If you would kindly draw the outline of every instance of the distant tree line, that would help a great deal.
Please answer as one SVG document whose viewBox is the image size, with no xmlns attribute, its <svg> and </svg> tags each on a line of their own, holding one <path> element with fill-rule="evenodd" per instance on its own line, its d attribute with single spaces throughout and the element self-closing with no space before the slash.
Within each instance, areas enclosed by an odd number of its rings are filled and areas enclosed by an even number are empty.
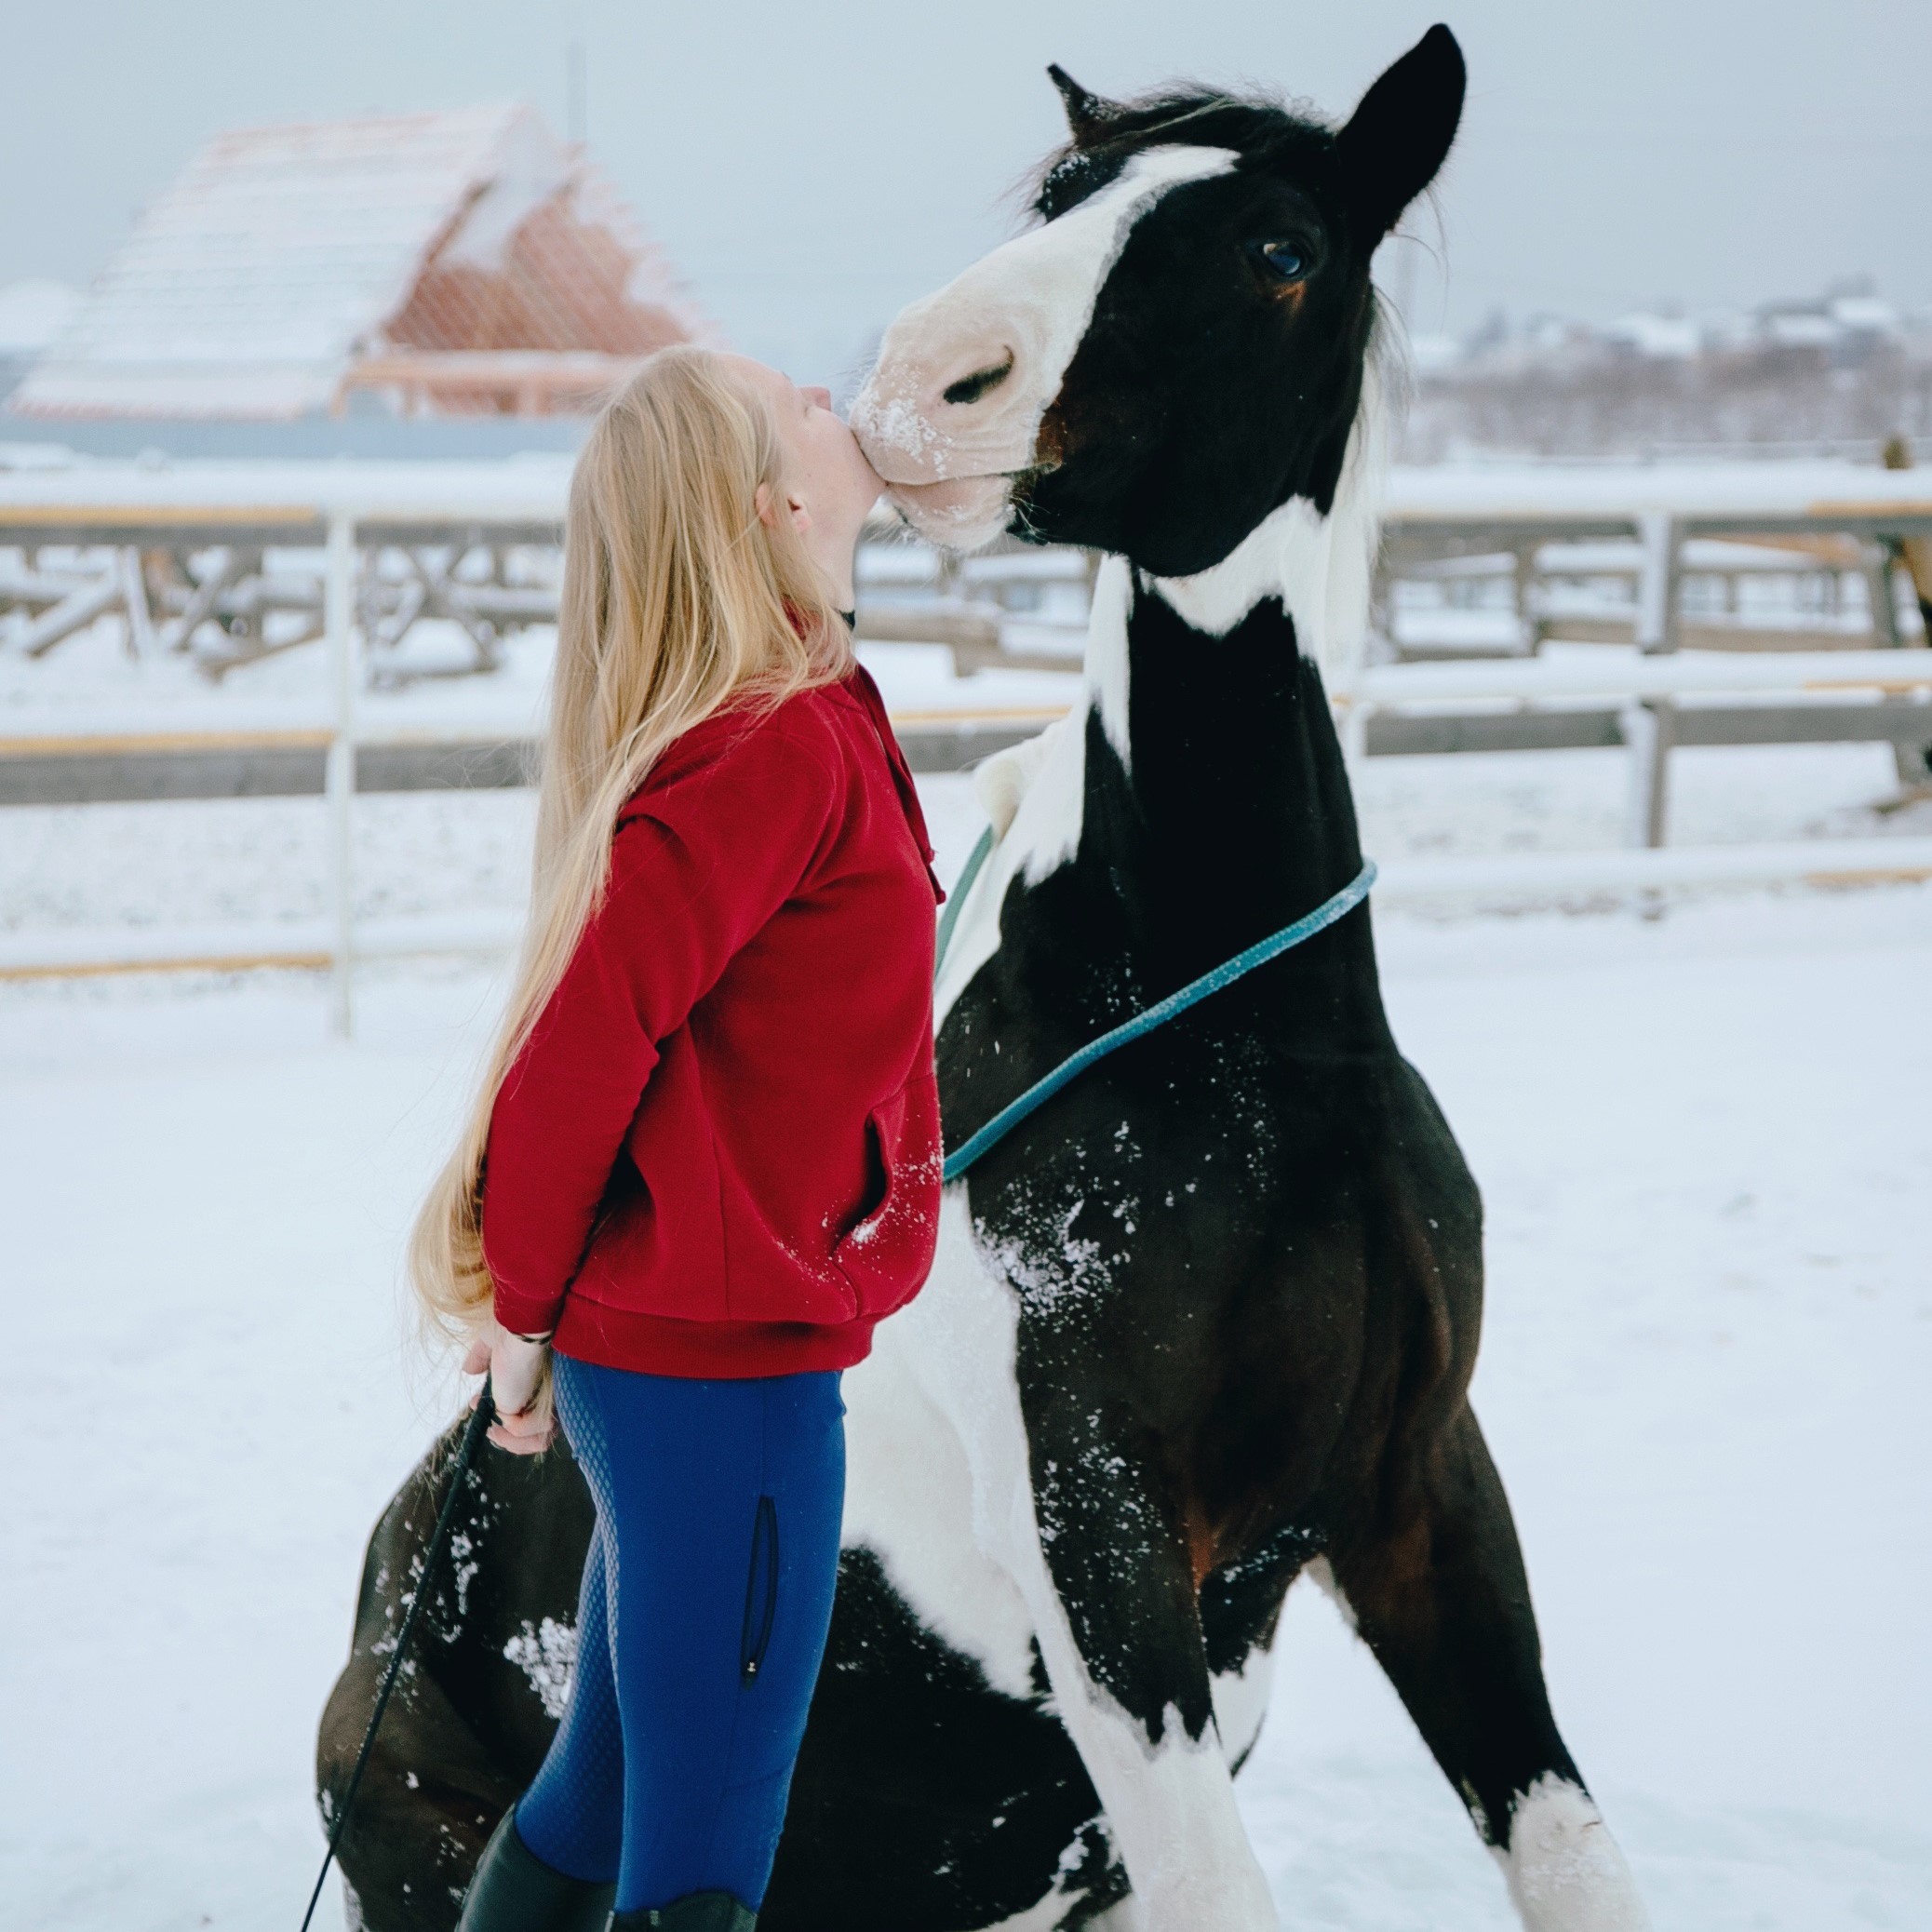
<svg viewBox="0 0 1932 1932">
<path fill-rule="evenodd" d="M 1919 461 L 1932 462 L 1932 337 L 1904 333 L 1860 342 L 1818 343 L 1760 342 L 1703 348 L 1690 356 L 1649 356 L 1603 337 L 1550 347 L 1497 344 L 1418 376 L 1401 446 L 1404 460 L 1429 463 L 1477 453 L 1566 457 L 1642 458 L 1684 453 L 1830 453 L 1875 458 L 1885 440 L 1898 436 L 1920 445 Z"/>
</svg>

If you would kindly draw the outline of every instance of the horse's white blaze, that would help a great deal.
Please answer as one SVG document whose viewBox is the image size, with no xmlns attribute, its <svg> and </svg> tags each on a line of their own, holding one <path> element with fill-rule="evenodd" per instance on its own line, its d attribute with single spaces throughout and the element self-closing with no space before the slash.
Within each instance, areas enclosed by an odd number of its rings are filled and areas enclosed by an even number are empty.
<svg viewBox="0 0 1932 1932">
<path fill-rule="evenodd" d="M 1227 149 L 1170 145 L 1136 155 L 1118 179 L 1061 216 L 996 248 L 935 293 L 907 306 L 887 329 L 877 364 L 851 410 L 852 427 L 915 527 L 946 543 L 968 547 L 997 535 L 1006 517 L 1007 487 L 967 494 L 941 487 L 965 479 L 1004 477 L 1033 465 L 1040 425 L 1089 326 L 1100 289 L 1140 215 L 1174 186 L 1228 172 L 1237 157 Z M 959 379 L 1010 363 L 1012 373 L 974 402 L 948 405 L 943 392 Z"/>
<path fill-rule="evenodd" d="M 1513 1900 L 1528 1932 L 1645 1932 L 1650 1922 L 1623 1856 L 1593 1801 L 1576 1784 L 1552 1773 L 1542 1776 L 1512 1806 L 1509 1845 L 1497 1853 Z"/>
</svg>

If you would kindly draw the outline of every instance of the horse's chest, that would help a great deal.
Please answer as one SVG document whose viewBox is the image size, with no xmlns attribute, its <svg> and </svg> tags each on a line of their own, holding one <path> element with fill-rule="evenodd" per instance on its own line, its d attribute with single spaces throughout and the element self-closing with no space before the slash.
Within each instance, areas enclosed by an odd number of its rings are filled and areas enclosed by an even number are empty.
<svg viewBox="0 0 1932 1932">
<path fill-rule="evenodd" d="M 1207 1299 L 1234 1287 L 1277 1251 L 1295 1247 L 1299 1226 L 1336 1199 L 1340 1149 L 1351 1138 L 1325 1083 L 1284 1080 L 1263 1042 L 1183 1020 L 1091 1068 L 981 1161 L 973 1178 L 974 1232 L 1017 1295 L 1024 1322 L 1080 1325 L 1135 1296 L 1151 1295 L 1167 1303 L 1183 1288 Z"/>
</svg>

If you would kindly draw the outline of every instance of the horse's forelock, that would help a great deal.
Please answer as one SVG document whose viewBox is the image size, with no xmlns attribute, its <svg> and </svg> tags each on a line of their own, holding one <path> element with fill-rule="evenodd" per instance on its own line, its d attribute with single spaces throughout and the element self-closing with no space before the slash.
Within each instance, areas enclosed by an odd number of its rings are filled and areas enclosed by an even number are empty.
<svg viewBox="0 0 1932 1932">
<path fill-rule="evenodd" d="M 1041 219 L 1052 220 L 1115 180 L 1135 154 L 1153 147 L 1177 144 L 1229 148 L 1245 155 L 1295 139 L 1332 141 L 1334 128 L 1311 109 L 1260 89 L 1235 91 L 1179 81 L 1164 88 L 1108 105 L 1108 113 L 1081 137 L 1074 137 L 1050 153 L 1024 182 L 1022 192 L 1031 211 Z"/>
</svg>

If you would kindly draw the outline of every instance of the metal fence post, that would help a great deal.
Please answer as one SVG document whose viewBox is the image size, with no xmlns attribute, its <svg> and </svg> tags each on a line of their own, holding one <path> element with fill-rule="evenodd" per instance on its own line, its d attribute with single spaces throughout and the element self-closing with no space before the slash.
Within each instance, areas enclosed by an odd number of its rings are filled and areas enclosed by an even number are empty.
<svg viewBox="0 0 1932 1932">
<path fill-rule="evenodd" d="M 345 1040 L 353 1034 L 353 851 L 356 768 L 355 720 L 356 669 L 352 605 L 355 526 L 352 516 L 337 511 L 328 524 L 323 598 L 324 629 L 333 730 L 327 757 L 325 785 L 328 818 L 329 890 L 332 963 L 331 1009 L 333 1030 Z"/>
</svg>

